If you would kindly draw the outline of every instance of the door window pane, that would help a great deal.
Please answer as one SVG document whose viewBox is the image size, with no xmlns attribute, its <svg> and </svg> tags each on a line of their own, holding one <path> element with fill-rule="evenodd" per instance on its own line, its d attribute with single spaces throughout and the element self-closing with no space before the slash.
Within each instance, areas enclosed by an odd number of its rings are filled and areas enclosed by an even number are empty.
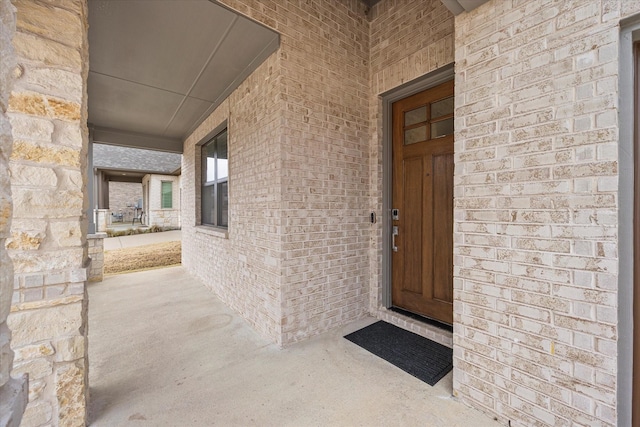
<svg viewBox="0 0 640 427">
<path fill-rule="evenodd" d="M 442 121 L 431 123 L 431 138 L 433 139 L 441 137 L 448 135 L 453 134 L 454 130 L 454 121 L 453 117 Z"/>
<path fill-rule="evenodd" d="M 454 110 L 454 97 L 449 97 L 433 103 L 431 105 L 431 119 L 435 119 L 446 115 L 453 114 Z"/>
<path fill-rule="evenodd" d="M 428 126 L 424 125 L 419 127 L 407 130 L 404 131 L 404 145 L 408 145 L 427 140 L 427 127 Z"/>
<path fill-rule="evenodd" d="M 426 106 L 422 106 L 422 107 L 412 110 L 405 112 L 404 119 L 404 125 L 409 126 L 418 123 L 427 121 L 426 112 Z"/>
</svg>

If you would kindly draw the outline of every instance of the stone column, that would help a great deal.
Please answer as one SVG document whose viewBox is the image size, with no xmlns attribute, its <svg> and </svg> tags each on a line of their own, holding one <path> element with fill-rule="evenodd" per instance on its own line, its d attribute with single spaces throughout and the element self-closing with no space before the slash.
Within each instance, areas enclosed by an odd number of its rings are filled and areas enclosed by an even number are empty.
<svg viewBox="0 0 640 427">
<path fill-rule="evenodd" d="M 10 122 L 7 116 L 7 110 L 10 92 L 13 85 L 13 72 L 16 65 L 12 39 L 15 33 L 15 9 L 9 0 L 0 0 L 0 427 L 16 427 L 20 424 L 27 401 L 27 379 L 25 375 L 18 379 L 10 377 L 14 356 L 10 346 L 11 334 L 6 321 L 10 311 L 14 284 L 13 265 L 5 248 L 5 243 L 10 234 L 12 214 L 12 200 L 9 169 L 9 159 L 11 155 L 13 141 Z"/>
<path fill-rule="evenodd" d="M 108 228 L 110 217 L 110 209 L 96 209 L 95 212 L 96 220 L 95 218 L 96 232 L 105 232 Z"/>
<path fill-rule="evenodd" d="M 29 373 L 29 402 L 22 421 L 22 426 L 86 426 L 87 370 L 87 318 L 86 285 L 89 261 L 87 254 L 87 221 L 86 174 L 88 141 L 86 84 L 88 72 L 87 5 L 85 0 L 59 0 L 48 2 L 12 0 L 17 10 L 16 30 L 13 42 L 18 64 L 15 83 L 10 95 L 8 113 L 12 126 L 13 148 L 10 160 L 11 184 L 14 206 L 11 234 L 6 244 L 15 269 L 14 285 L 16 290 L 8 322 L 13 334 L 11 345 L 15 353 L 14 374 Z"/>
<path fill-rule="evenodd" d="M 108 235 L 105 233 L 96 233 L 87 235 L 88 245 L 88 253 L 91 260 L 91 264 L 90 273 L 88 278 L 89 282 L 97 282 L 103 280 L 104 272 L 104 240 Z"/>
</svg>

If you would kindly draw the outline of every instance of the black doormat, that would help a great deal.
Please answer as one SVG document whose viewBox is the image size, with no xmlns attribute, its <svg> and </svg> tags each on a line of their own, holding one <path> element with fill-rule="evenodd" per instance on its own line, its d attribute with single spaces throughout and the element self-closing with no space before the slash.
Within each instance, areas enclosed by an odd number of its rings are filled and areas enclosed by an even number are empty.
<svg viewBox="0 0 640 427">
<path fill-rule="evenodd" d="M 411 332 L 407 331 L 396 326 L 382 321 L 378 322 L 345 336 L 345 338 L 421 380 L 433 386 L 452 369 L 452 349 Z"/>
</svg>

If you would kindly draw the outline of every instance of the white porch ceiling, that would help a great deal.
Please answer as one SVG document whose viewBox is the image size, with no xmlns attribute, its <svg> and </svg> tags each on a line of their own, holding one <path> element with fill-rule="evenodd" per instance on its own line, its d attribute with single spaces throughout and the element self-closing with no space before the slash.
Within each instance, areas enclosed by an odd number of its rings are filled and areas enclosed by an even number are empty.
<svg viewBox="0 0 640 427">
<path fill-rule="evenodd" d="M 94 128 L 93 137 L 95 142 L 177 152 L 182 152 L 182 141 L 250 74 L 279 47 L 279 34 L 208 0 L 89 0 L 89 20 L 90 68 L 88 85 L 89 107 L 89 123 Z"/>
</svg>

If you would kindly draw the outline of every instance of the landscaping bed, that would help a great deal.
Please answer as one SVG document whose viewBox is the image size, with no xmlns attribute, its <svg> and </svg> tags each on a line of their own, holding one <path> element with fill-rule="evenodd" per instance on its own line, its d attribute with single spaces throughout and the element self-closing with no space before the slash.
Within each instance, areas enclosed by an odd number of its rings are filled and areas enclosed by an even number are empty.
<svg viewBox="0 0 640 427">
<path fill-rule="evenodd" d="M 174 241 L 148 245 L 104 251 L 104 274 L 115 274 L 178 265 L 181 263 L 181 241 Z"/>
</svg>

